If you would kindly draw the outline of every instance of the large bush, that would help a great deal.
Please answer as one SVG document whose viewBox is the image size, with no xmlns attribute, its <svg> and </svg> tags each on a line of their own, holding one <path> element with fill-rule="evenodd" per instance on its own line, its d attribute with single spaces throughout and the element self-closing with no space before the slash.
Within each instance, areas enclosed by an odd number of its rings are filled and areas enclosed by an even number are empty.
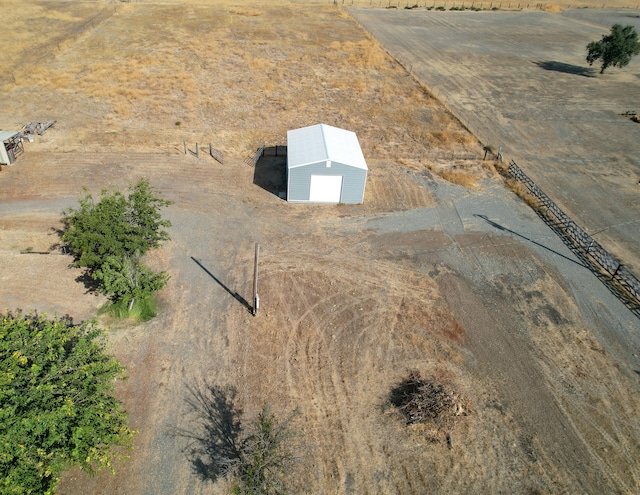
<svg viewBox="0 0 640 495">
<path fill-rule="evenodd" d="M 0 492 L 10 494 L 49 494 L 54 490 L 62 470 L 69 466 L 78 466 L 91 474 L 98 467 L 110 466 L 115 455 L 112 446 L 130 446 L 132 433 L 127 426 L 127 417 L 119 401 L 113 396 L 115 380 L 123 378 L 124 369 L 114 358 L 106 353 L 101 330 L 91 324 L 73 325 L 70 320 L 17 312 L 0 314 Z"/>
<path fill-rule="evenodd" d="M 118 192 L 103 191 L 98 202 L 89 194 L 79 201 L 79 209 L 70 209 L 64 212 L 62 241 L 75 257 L 75 265 L 86 268 L 88 276 L 97 284 L 98 290 L 111 298 L 114 303 L 131 311 L 136 301 L 143 301 L 165 286 L 169 278 L 165 272 L 155 273 L 143 265 L 141 260 L 148 250 L 158 247 L 163 241 L 170 240 L 166 229 L 172 224 L 161 217 L 160 209 L 169 205 L 169 201 L 159 198 L 146 179 L 141 179 L 131 190 L 128 196 Z"/>
</svg>

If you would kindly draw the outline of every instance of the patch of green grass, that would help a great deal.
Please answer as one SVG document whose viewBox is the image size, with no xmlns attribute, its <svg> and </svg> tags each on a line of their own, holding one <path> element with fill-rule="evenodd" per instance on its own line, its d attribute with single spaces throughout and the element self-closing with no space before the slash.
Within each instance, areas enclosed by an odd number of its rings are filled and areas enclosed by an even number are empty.
<svg viewBox="0 0 640 495">
<path fill-rule="evenodd" d="M 99 312 L 99 314 L 108 314 L 118 320 L 124 320 L 128 319 L 137 322 L 143 322 L 151 320 L 157 313 L 157 304 L 155 298 L 151 297 L 140 299 L 135 301 L 130 311 L 129 308 L 129 302 L 124 300 L 109 303 L 102 308 Z"/>
</svg>

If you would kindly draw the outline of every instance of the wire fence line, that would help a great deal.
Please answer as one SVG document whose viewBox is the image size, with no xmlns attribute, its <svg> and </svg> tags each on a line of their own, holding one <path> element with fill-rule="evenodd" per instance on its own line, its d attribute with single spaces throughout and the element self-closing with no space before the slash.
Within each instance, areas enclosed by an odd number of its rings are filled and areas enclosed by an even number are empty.
<svg viewBox="0 0 640 495">
<path fill-rule="evenodd" d="M 258 147 L 249 155 L 245 158 L 244 162 L 250 166 L 255 167 L 260 158 L 264 156 L 286 156 L 287 152 L 287 145 L 278 144 L 270 146 L 265 145 L 267 144 L 263 144 Z"/>
<path fill-rule="evenodd" d="M 211 143 L 208 146 L 208 154 L 222 165 L 224 162 L 224 158 L 223 153 L 219 150 L 213 147 Z M 185 140 L 183 143 L 184 153 L 197 157 L 199 157 L 200 151 L 201 149 L 198 142 L 195 143 L 195 150 L 191 150 L 187 144 Z"/>
<path fill-rule="evenodd" d="M 640 317 L 640 281 L 634 274 L 582 228 L 559 208 L 522 170 L 512 159 L 506 171 L 506 175 L 524 186 L 531 197 L 535 198 L 538 213 L 553 229 L 563 240 L 568 247 L 584 261 L 588 262 L 589 266 L 597 269 L 593 270 L 614 294 L 619 297 L 622 301 L 636 316 Z"/>
<path fill-rule="evenodd" d="M 480 1 L 474 0 L 428 0 L 424 1 L 406 0 L 329 0 L 329 3 L 346 7 L 361 7 L 395 9 L 404 9 L 411 10 L 416 9 L 439 10 L 525 10 L 552 11 L 558 6 L 552 2 L 532 2 L 508 0 L 487 0 Z M 634 9 L 640 9 L 640 4 L 629 2 L 627 6 L 619 8 Z M 573 9 L 584 8 L 586 4 L 577 2 L 576 4 L 567 6 L 568 9 Z"/>
</svg>

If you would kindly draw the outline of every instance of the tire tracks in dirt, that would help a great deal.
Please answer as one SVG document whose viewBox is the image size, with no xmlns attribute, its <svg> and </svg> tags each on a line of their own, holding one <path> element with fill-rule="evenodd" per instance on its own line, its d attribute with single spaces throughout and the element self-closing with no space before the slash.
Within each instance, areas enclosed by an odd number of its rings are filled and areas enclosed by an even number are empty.
<svg viewBox="0 0 640 495">
<path fill-rule="evenodd" d="M 610 487 L 614 476 L 598 462 L 597 456 L 593 456 L 589 444 L 576 427 L 557 396 L 549 389 L 545 378 L 534 365 L 527 341 L 518 336 L 489 313 L 484 304 L 477 299 L 472 288 L 460 278 L 452 275 L 444 275 L 440 279 L 445 297 L 461 325 L 465 328 L 468 338 L 468 346 L 478 361 L 478 371 L 492 377 L 502 394 L 522 419 L 539 437 L 543 455 L 548 464 L 547 468 L 566 466 L 562 472 L 575 474 L 571 479 L 565 473 L 565 482 L 575 491 L 591 492 L 594 488 L 605 491 Z M 584 478 L 577 473 L 586 474 Z"/>
<path fill-rule="evenodd" d="M 278 260 L 265 260 L 260 282 L 270 287 L 269 293 L 277 292 L 277 303 L 264 296 L 266 304 L 289 309 L 278 318 L 285 322 L 284 363 L 291 403 L 299 404 L 310 425 L 315 425 L 308 434 L 314 458 L 319 459 L 312 470 L 312 476 L 328 486 L 352 487 L 346 493 L 377 493 L 386 482 L 378 475 L 371 476 L 381 484 L 374 484 L 365 473 L 372 471 L 384 472 L 384 466 L 361 457 L 366 453 L 379 452 L 381 447 L 378 439 L 357 433 L 362 427 L 362 421 L 371 422 L 375 414 L 378 392 L 372 392 L 371 373 L 384 373 L 388 366 L 383 363 L 392 354 L 394 334 L 380 333 L 378 326 L 381 313 L 393 312 L 402 299 L 403 288 L 396 288 L 396 281 L 403 280 L 406 290 L 412 290 L 411 280 L 416 276 L 408 270 L 398 277 L 397 268 L 386 262 L 376 263 L 374 272 L 365 255 L 356 263 L 341 262 L 334 254 L 314 257 L 313 261 L 290 251 L 278 251 Z M 361 402 L 369 403 L 370 413 L 362 417 Z M 416 284 L 416 290 L 425 291 L 425 284 Z M 277 291 L 275 287 L 286 287 L 286 291 Z M 318 272 L 318 266 L 325 266 L 324 271 Z"/>
</svg>

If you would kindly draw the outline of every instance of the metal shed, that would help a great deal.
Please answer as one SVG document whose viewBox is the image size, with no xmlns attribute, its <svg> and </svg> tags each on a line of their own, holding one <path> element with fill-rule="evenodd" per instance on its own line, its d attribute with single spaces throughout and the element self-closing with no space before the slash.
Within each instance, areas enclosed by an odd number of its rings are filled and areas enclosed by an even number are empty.
<svg viewBox="0 0 640 495">
<path fill-rule="evenodd" d="M 295 202 L 342 203 L 351 204 L 359 204 L 363 202 L 368 168 L 356 135 L 354 132 L 322 124 L 287 131 L 287 201 Z"/>
<path fill-rule="evenodd" d="M 19 132 L 9 131 L 0 131 L 0 164 L 13 164 L 17 156 L 24 151 L 22 145 L 22 140 Z"/>
</svg>

